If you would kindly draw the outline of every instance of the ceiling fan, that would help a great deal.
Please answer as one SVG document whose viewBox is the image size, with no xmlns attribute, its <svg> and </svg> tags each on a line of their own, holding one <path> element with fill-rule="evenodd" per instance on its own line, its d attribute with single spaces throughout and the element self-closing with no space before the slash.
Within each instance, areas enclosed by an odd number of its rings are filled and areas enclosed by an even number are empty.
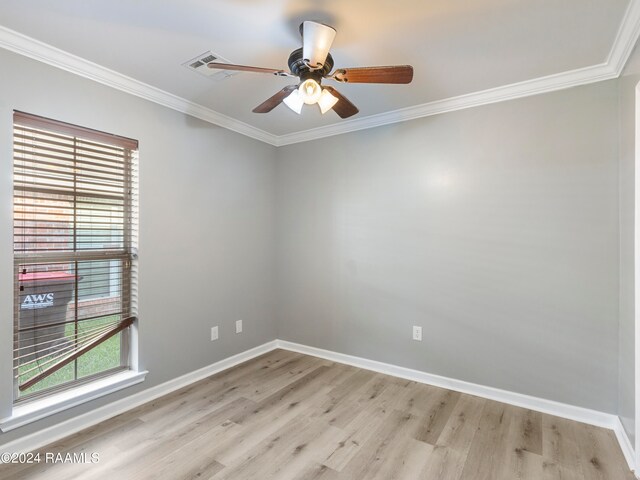
<svg viewBox="0 0 640 480">
<path fill-rule="evenodd" d="M 305 21 L 299 26 L 303 41 L 303 48 L 296 49 L 290 55 L 288 61 L 290 72 L 284 70 L 213 62 L 207 64 L 209 68 L 272 74 L 285 77 L 299 77 L 300 81 L 298 85 L 288 85 L 267 100 L 253 109 L 253 113 L 267 113 L 283 102 L 299 115 L 304 104 L 317 104 L 323 114 L 332 109 L 342 118 L 347 118 L 359 112 L 358 108 L 332 86 L 321 86 L 322 79 L 330 79 L 343 83 L 409 84 L 413 77 L 413 67 L 409 65 L 345 68 L 340 68 L 330 73 L 334 66 L 334 61 L 329 51 L 337 31 L 330 26 L 312 21 Z"/>
</svg>

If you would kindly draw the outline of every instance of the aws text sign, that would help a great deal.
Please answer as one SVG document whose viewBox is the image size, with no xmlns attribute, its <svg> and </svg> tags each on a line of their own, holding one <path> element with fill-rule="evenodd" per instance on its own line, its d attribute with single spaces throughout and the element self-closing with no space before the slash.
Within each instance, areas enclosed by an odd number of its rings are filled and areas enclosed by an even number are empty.
<svg viewBox="0 0 640 480">
<path fill-rule="evenodd" d="M 23 300 L 21 304 L 21 309 L 38 309 L 53 306 L 54 298 L 54 293 L 48 293 L 44 294 L 36 294 L 26 295 Z"/>
</svg>

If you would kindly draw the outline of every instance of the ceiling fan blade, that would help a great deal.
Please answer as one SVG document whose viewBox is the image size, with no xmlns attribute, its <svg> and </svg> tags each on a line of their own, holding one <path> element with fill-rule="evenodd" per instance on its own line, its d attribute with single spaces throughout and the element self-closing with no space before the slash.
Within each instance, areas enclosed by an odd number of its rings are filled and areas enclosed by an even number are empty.
<svg viewBox="0 0 640 480">
<path fill-rule="evenodd" d="M 333 106 L 333 110 L 342 118 L 347 118 L 353 116 L 359 112 L 358 108 L 345 97 L 334 88 L 329 86 L 324 86 L 324 89 L 328 90 L 331 94 L 338 98 L 338 102 Z"/>
<path fill-rule="evenodd" d="M 206 65 L 210 68 L 215 69 L 229 70 L 262 73 L 268 73 L 277 75 L 282 76 L 289 76 L 290 74 L 280 69 L 275 69 L 259 67 L 241 65 L 233 64 L 211 62 Z"/>
<path fill-rule="evenodd" d="M 281 103 L 285 98 L 299 87 L 296 85 L 290 85 L 285 87 L 274 95 L 256 107 L 252 111 L 255 113 L 268 113 Z"/>
<path fill-rule="evenodd" d="M 303 59 L 307 61 L 312 68 L 319 68 L 323 66 L 328 54 L 336 34 L 336 30 L 330 26 L 311 21 L 304 21 L 301 26 L 303 41 Z"/>
<path fill-rule="evenodd" d="M 413 76 L 413 67 L 409 65 L 401 65 L 397 66 L 390 66 L 368 67 L 337 69 L 331 77 L 340 82 L 357 83 L 374 83 L 397 84 L 406 84 L 411 83 Z"/>
</svg>

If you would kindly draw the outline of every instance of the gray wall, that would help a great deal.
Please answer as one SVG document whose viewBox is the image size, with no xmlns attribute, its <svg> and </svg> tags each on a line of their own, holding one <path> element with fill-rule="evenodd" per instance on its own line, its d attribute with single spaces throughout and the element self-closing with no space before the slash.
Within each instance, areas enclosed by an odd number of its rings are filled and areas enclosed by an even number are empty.
<svg viewBox="0 0 640 480">
<path fill-rule="evenodd" d="M 281 148 L 277 168 L 277 206 L 278 332 L 279 338 L 616 414 L 617 410 L 618 368 L 618 82 L 606 82 Z M 423 325 L 423 342 L 411 341 L 411 325 Z"/>
<path fill-rule="evenodd" d="M 636 87 L 640 79 L 640 50 L 636 49 L 619 81 L 620 97 L 620 148 L 619 173 L 620 195 L 619 217 L 620 221 L 620 297 L 619 320 L 619 366 L 618 413 L 629 437 L 635 440 L 635 304 L 634 277 L 635 193 L 635 143 Z"/>
<path fill-rule="evenodd" d="M 140 364 L 151 372 L 144 383 L 0 436 L 0 444 L 160 383 L 276 337 L 613 413 L 620 411 L 632 422 L 632 398 L 625 382 L 633 377 L 629 301 L 629 270 L 617 265 L 629 261 L 630 177 L 628 114 L 623 105 L 631 91 L 624 79 L 462 111 L 276 149 L 159 106 L 13 54 L 0 50 L 0 333 L 2 339 L 12 335 L 11 111 L 18 109 L 139 139 L 141 172 L 140 297 Z M 11 351 L 0 345 L 0 379 L 11 378 Z M 0 381 L 0 417 L 9 413 L 11 387 Z M 411 341 L 411 325 L 423 325 L 424 342 Z M 209 326 L 221 325 L 221 341 L 209 343 Z M 233 335 L 233 321 L 245 320 L 245 334 Z M 618 171 L 618 149 L 625 160 Z"/>
<path fill-rule="evenodd" d="M 275 338 L 273 276 L 273 225 L 275 148 L 34 61 L 0 50 L 0 253 L 0 338 L 12 338 L 12 137 L 12 110 L 17 109 L 138 139 L 140 143 L 140 272 L 139 277 L 140 365 L 151 372 L 144 383 L 5 434 L 0 434 L 0 444 L 138 391 L 158 384 Z M 0 417 L 7 416 L 11 403 L 11 342 L 0 342 Z M 220 341 L 209 342 L 209 328 L 214 325 L 220 325 Z M 234 334 L 234 321 L 244 319 L 244 334 Z"/>
</svg>

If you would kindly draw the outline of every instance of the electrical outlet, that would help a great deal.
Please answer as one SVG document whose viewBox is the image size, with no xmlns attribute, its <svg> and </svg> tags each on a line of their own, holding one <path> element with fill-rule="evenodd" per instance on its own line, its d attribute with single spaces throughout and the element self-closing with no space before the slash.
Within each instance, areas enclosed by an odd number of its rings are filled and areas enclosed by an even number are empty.
<svg viewBox="0 0 640 480">
<path fill-rule="evenodd" d="M 217 340 L 219 337 L 218 330 L 218 326 L 215 326 L 211 328 L 211 341 Z"/>
<path fill-rule="evenodd" d="M 237 320 L 235 325 L 236 327 L 236 334 L 241 333 L 242 333 L 243 329 L 243 321 L 241 320 Z"/>
<path fill-rule="evenodd" d="M 422 327 L 420 326 L 413 326 L 413 340 L 420 341 L 422 341 Z"/>
</svg>

